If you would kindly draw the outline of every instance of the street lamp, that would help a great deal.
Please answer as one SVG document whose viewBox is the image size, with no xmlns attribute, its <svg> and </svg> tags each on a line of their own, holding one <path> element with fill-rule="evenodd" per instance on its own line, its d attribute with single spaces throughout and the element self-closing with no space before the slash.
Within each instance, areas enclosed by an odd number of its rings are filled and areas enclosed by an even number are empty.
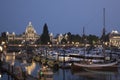
<svg viewBox="0 0 120 80">
<path fill-rule="evenodd" d="M 3 47 L 2 46 L 0 46 L 0 67 L 1 67 L 1 60 L 4 59 L 2 58 L 2 51 L 3 51 Z M 2 58 L 2 59 L 1 58 Z"/>
<path fill-rule="evenodd" d="M 9 39 L 8 35 L 9 37 L 9 32 L 6 32 L 7 39 L 7 43 Z"/>
<path fill-rule="evenodd" d="M 11 62 L 12 70 L 12 74 L 14 70 L 13 71 L 14 67 L 15 57 L 15 51 L 13 54 L 12 64 Z"/>
<path fill-rule="evenodd" d="M 12 72 L 14 75 L 14 59 L 11 64 L 12 68 Z"/>
<path fill-rule="evenodd" d="M 3 50 L 3 48 L 4 47 L 0 46 L 0 71 L 2 66 L 2 62 L 1 59 L 2 61 L 1 57 L 2 59 L 1 55 L 3 54 L 1 54 Z M 1 79 L 1 75 L 0 73 L 0 77 Z"/>
<path fill-rule="evenodd" d="M 50 43 L 49 47 L 51 48 L 52 46 Z"/>
<path fill-rule="evenodd" d="M 1 45 L 0 47 L 0 52 L 2 52 L 3 51 L 3 47 Z"/>
<path fill-rule="evenodd" d="M 2 76 L 0 72 L 0 80 Z"/>
</svg>

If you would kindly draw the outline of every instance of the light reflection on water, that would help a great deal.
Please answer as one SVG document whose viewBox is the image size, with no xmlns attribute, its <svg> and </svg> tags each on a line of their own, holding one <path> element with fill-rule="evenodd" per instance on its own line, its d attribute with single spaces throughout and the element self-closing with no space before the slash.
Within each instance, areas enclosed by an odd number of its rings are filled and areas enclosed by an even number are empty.
<svg viewBox="0 0 120 80">
<path fill-rule="evenodd" d="M 7 73 L 3 73 L 1 78 L 0 79 L 1 80 L 13 80 L 13 79 L 10 75 L 9 77 Z"/>
<path fill-rule="evenodd" d="M 53 79 L 54 80 L 120 80 L 120 75 L 119 77 L 120 73 L 120 68 L 118 68 L 118 72 L 109 72 L 95 71 L 88 71 L 84 72 L 86 71 L 82 72 L 84 71 L 74 72 L 70 70 L 72 69 L 59 69 L 58 71 L 54 72 Z M 33 70 L 31 71 L 32 73 L 31 74 L 35 77 L 39 76 L 38 75 L 38 73 L 37 73 L 40 68 L 41 65 L 39 63 L 35 63 L 37 64 L 33 67 L 35 68 L 30 70 Z"/>
<path fill-rule="evenodd" d="M 80 72 L 71 72 L 71 70 L 70 69 L 66 70 L 64 70 L 60 69 L 56 74 L 55 72 L 54 79 L 55 80 L 120 80 L 120 75 L 119 77 L 120 73 L 120 72 L 99 72 L 93 71 L 95 72 L 85 71 L 87 72 L 83 71 L 85 72 L 78 71 Z"/>
<path fill-rule="evenodd" d="M 119 64 L 118 72 L 103 72 L 89 71 L 85 71 L 87 72 L 83 71 L 85 72 L 81 71 L 75 72 L 71 71 L 71 69 L 59 69 L 58 71 L 54 72 L 53 79 L 54 80 L 120 80 L 120 75 L 119 77 L 120 73 L 120 66 Z M 32 62 L 34 63 L 32 63 L 26 67 L 31 68 L 26 70 L 30 70 L 27 72 L 30 72 L 33 77 L 38 77 L 38 70 L 40 69 L 41 65 L 38 63 Z M 20 64 L 18 61 L 16 63 L 15 61 L 15 65 L 21 65 L 21 62 Z M 5 77 L 8 75 L 5 74 L 3 78 L 5 79 L 0 79 L 2 80 L 6 80 Z"/>
</svg>

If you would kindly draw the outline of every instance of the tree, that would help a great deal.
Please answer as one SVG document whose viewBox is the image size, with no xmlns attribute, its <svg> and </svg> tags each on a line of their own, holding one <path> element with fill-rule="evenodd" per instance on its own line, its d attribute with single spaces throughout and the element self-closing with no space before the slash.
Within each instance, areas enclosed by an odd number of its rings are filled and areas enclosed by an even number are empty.
<svg viewBox="0 0 120 80">
<path fill-rule="evenodd" d="M 70 43 L 75 42 L 81 42 L 81 36 L 78 34 L 74 35 L 76 34 L 72 34 L 69 32 L 67 34 L 68 36 L 68 40 Z"/>
<path fill-rule="evenodd" d="M 88 37 L 87 35 L 87 39 L 89 43 L 90 45 L 91 43 L 91 45 L 99 41 L 99 37 L 95 35 L 91 35 L 91 33 Z"/>
<path fill-rule="evenodd" d="M 45 23 L 44 27 L 43 28 L 43 32 L 40 38 L 41 44 L 48 44 L 49 41 L 50 43 L 50 40 L 48 28 L 47 24 Z"/>
<path fill-rule="evenodd" d="M 109 37 L 110 33 L 109 33 L 105 35 L 106 41 L 107 42 L 109 42 Z"/>
<path fill-rule="evenodd" d="M 66 44 L 67 42 L 67 41 L 64 37 L 61 41 L 62 44 Z"/>
<path fill-rule="evenodd" d="M 71 38 L 73 42 L 80 42 L 81 38 L 78 34 L 74 35 L 75 34 L 71 35 Z"/>
<path fill-rule="evenodd" d="M 67 33 L 68 37 L 68 40 L 71 44 L 72 42 L 71 37 L 71 33 L 69 32 Z"/>
<path fill-rule="evenodd" d="M 7 41 L 7 37 L 6 32 L 2 32 L 1 35 L 0 42 L 4 41 L 5 43 Z"/>
</svg>

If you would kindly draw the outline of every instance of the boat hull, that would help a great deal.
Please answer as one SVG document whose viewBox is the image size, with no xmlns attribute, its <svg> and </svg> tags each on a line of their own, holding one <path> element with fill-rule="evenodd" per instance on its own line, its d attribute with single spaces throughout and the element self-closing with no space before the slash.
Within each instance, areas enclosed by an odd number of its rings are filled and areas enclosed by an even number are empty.
<svg viewBox="0 0 120 80">
<path fill-rule="evenodd" d="M 104 64 L 106 63 L 102 64 L 86 64 L 76 63 L 72 63 L 74 64 L 70 67 L 73 69 L 77 71 L 78 70 L 85 70 L 86 71 L 91 70 L 104 71 L 117 71 L 118 70 L 117 65 L 117 60 L 116 62 L 108 63 Z"/>
<path fill-rule="evenodd" d="M 87 67 L 83 68 L 87 71 L 90 70 L 103 71 L 117 71 L 118 70 L 116 65 L 112 66 L 102 67 L 89 67 L 89 68 Z"/>
<path fill-rule="evenodd" d="M 72 63 L 71 68 L 71 70 L 77 72 L 81 71 L 85 71 L 85 69 L 84 68 L 80 66 L 75 64 L 76 63 Z"/>
</svg>

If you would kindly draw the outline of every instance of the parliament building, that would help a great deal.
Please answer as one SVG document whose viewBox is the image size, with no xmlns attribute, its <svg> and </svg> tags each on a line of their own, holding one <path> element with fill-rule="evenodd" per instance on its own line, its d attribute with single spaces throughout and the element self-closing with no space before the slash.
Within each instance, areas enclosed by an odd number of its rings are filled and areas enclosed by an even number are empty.
<svg viewBox="0 0 120 80">
<path fill-rule="evenodd" d="M 9 33 L 10 32 L 6 32 L 7 38 L 8 36 L 8 41 L 16 41 L 14 40 L 21 41 L 30 41 L 35 42 L 39 37 L 40 39 L 40 35 L 37 34 L 36 31 L 32 25 L 32 23 L 30 21 L 28 25 L 26 28 L 25 32 L 24 33 L 20 35 L 16 35 L 15 32 Z"/>
</svg>

